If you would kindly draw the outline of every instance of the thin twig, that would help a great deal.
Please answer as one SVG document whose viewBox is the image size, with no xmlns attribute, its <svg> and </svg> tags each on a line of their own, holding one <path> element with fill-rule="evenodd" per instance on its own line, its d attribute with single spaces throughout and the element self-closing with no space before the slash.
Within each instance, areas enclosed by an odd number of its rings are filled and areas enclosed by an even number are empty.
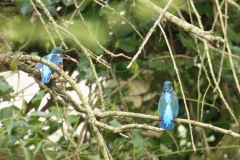
<svg viewBox="0 0 240 160">
<path fill-rule="evenodd" d="M 36 0 L 36 1 L 42 8 L 49 19 L 49 20 L 53 25 L 55 29 L 55 30 L 59 37 L 64 47 L 64 48 L 68 49 L 68 48 L 65 43 L 62 36 L 57 27 L 57 24 L 53 17 L 52 17 L 50 13 L 44 4 L 41 0 Z"/>
<path fill-rule="evenodd" d="M 236 85 L 239 93 L 240 93 L 240 87 L 238 79 L 236 73 L 234 66 L 232 57 L 232 53 L 228 42 L 228 39 L 226 31 L 227 29 L 227 17 L 225 20 L 225 24 L 224 26 L 222 11 L 221 13 L 221 8 L 220 8 L 218 0 L 215 0 L 215 1 L 219 15 L 220 21 L 222 28 L 221 26 L 224 36 L 225 42 L 227 49 L 227 50 L 229 54 L 229 60 L 231 67 L 231 68 L 235 82 Z M 227 3 L 225 3 L 225 12 L 227 12 Z M 237 124 L 238 124 L 237 120 L 236 123 Z"/>
<path fill-rule="evenodd" d="M 162 32 L 168 47 L 169 52 L 172 58 L 173 63 L 175 71 L 177 76 L 181 91 L 183 98 L 185 108 L 187 115 L 188 120 L 190 120 L 190 117 L 186 101 L 185 96 L 182 85 L 180 75 L 179 75 L 177 66 L 173 55 L 171 51 L 170 45 L 169 44 L 165 33 L 163 29 L 159 23 L 158 27 L 159 26 Z M 190 132 L 192 143 L 193 150 L 196 151 L 196 150 L 193 138 L 192 129 L 191 123 L 189 121 L 189 126 Z"/>
<path fill-rule="evenodd" d="M 107 152 L 108 148 L 106 146 L 105 142 L 100 132 L 96 126 L 95 125 L 96 121 L 97 121 L 92 109 L 91 108 L 87 100 L 84 96 L 81 91 L 77 86 L 74 80 L 72 80 L 65 72 L 61 72 L 59 73 L 66 81 L 70 82 L 69 83 L 73 88 L 76 92 L 82 102 L 85 107 L 87 115 L 88 115 L 93 128 L 93 130 L 96 135 L 98 142 L 100 148 L 103 154 L 105 159 L 107 160 L 109 159 L 108 150 Z M 59 68 L 54 64 L 51 62 L 39 57 L 35 56 L 26 55 L 22 55 L 17 58 L 20 60 L 27 61 L 25 60 L 37 61 L 42 63 L 52 68 L 53 70 L 58 71 Z"/>
<path fill-rule="evenodd" d="M 132 65 L 133 63 L 137 58 L 141 52 L 147 42 L 154 31 L 156 27 L 160 22 L 160 21 L 162 18 L 164 14 L 169 7 L 171 3 L 172 0 L 170 0 L 166 6 L 165 7 L 160 14 L 158 19 L 157 19 L 152 27 L 147 34 L 142 43 L 141 46 L 140 46 L 138 51 L 134 56 L 132 60 L 127 67 L 129 69 Z"/>
<path fill-rule="evenodd" d="M 175 24 L 179 26 L 185 30 L 185 31 L 194 33 L 195 34 L 213 43 L 218 44 L 219 42 L 224 43 L 224 41 L 221 37 L 215 36 L 210 35 L 212 34 L 206 34 L 206 31 L 202 30 L 197 27 L 182 20 L 168 12 L 165 12 L 163 17 Z M 161 14 L 163 10 L 163 9 L 158 6 L 157 6 L 150 1 L 148 0 L 138 0 L 138 1 L 147 6 L 154 11 L 159 14 Z"/>
<path fill-rule="evenodd" d="M 32 0 L 30 0 L 30 2 L 37 14 L 38 14 L 39 18 L 41 21 L 50 39 L 54 47 L 56 47 L 55 41 L 54 40 L 48 29 L 48 28 L 45 22 L 41 16 L 40 12 L 38 11 L 35 5 Z"/>
<path fill-rule="evenodd" d="M 119 54 L 115 54 L 111 52 L 103 46 L 101 44 L 96 38 L 91 31 L 87 25 L 80 11 L 79 12 L 79 8 L 81 4 L 78 6 L 76 0 L 73 0 L 74 2 L 75 7 L 78 14 L 83 23 L 83 24 L 90 34 L 92 38 L 96 41 L 97 45 L 102 49 L 108 54 L 113 57 L 120 57 L 120 56 L 124 57 L 128 59 L 132 59 L 132 58 L 123 54 L 124 53 Z"/>
</svg>

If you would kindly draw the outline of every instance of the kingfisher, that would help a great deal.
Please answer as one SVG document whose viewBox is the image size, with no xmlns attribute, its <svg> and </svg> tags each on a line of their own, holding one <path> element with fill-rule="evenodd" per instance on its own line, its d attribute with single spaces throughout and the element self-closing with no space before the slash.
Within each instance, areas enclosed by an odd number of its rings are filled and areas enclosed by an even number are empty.
<svg viewBox="0 0 240 160">
<path fill-rule="evenodd" d="M 164 129 L 165 130 L 172 130 L 174 127 L 174 119 L 177 117 L 179 108 L 178 98 L 173 88 L 172 83 L 171 81 L 165 81 L 164 83 L 163 90 L 160 97 L 158 105 L 158 113 L 161 118 L 161 123 L 160 121 L 159 127 Z"/>
<path fill-rule="evenodd" d="M 59 67 L 60 69 L 59 71 L 60 73 L 63 67 L 63 59 L 70 60 L 78 64 L 78 61 L 75 59 L 67 55 L 63 49 L 59 47 L 55 47 L 49 54 L 43 57 L 45 59 L 53 63 Z M 56 78 L 60 75 L 52 69 L 50 67 L 39 62 L 38 62 L 35 67 L 35 68 L 40 69 L 42 68 L 41 79 L 42 82 L 46 84 L 49 83 L 51 78 Z"/>
</svg>

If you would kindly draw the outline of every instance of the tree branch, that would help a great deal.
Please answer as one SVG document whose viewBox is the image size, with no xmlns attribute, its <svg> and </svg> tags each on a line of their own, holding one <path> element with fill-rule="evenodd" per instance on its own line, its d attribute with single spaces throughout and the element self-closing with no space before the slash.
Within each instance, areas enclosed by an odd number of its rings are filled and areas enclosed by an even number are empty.
<svg viewBox="0 0 240 160">
<path fill-rule="evenodd" d="M 75 82 L 65 73 L 61 71 L 60 75 L 71 84 L 74 89 L 77 93 L 80 99 L 83 103 L 84 108 L 79 104 L 64 90 L 59 87 L 52 84 L 57 94 L 62 97 L 65 101 L 73 106 L 75 110 L 81 113 L 84 113 L 88 115 L 94 131 L 97 137 L 99 145 L 104 155 L 105 159 L 111 159 L 111 155 L 110 155 L 103 138 L 98 128 L 97 127 L 103 128 L 110 131 L 115 133 L 119 133 L 125 137 L 121 132 L 131 129 L 145 129 L 160 132 L 164 131 L 161 128 L 152 126 L 145 124 L 128 124 L 120 126 L 115 128 L 103 123 L 96 120 L 96 118 L 116 117 L 126 117 L 139 118 L 157 121 L 161 120 L 159 116 L 150 115 L 139 113 L 126 112 L 118 111 L 105 111 L 103 112 L 99 111 L 94 113 L 85 98 L 81 92 L 76 86 Z M 14 61 L 18 60 L 18 69 L 30 74 L 31 74 L 36 78 L 40 80 L 41 76 L 40 72 L 36 69 L 29 66 L 25 62 L 29 61 L 40 62 L 50 67 L 54 70 L 58 70 L 58 67 L 52 63 L 40 57 L 28 55 L 23 55 L 19 56 L 9 56 L 4 59 L 6 64 L 10 64 Z M 187 124 L 191 123 L 193 125 L 213 130 L 240 139 L 240 134 L 232 131 L 221 128 L 208 124 L 196 121 L 185 119 L 176 118 L 175 121 L 176 123 L 181 124 L 179 123 Z"/>
<path fill-rule="evenodd" d="M 220 43 L 218 42 L 224 43 L 224 39 L 223 39 L 220 37 L 216 36 L 212 36 L 210 32 L 202 30 L 195 26 L 191 24 L 190 24 L 183 20 L 175 16 L 168 12 L 165 12 L 163 16 L 168 20 L 184 29 L 185 31 L 189 32 L 189 31 L 201 37 L 202 37 L 207 40 L 214 44 L 218 45 Z M 138 0 L 138 1 L 146 6 L 147 6 L 154 11 L 159 14 L 161 14 L 163 11 L 163 9 L 158 6 L 157 6 L 148 0 Z"/>
</svg>

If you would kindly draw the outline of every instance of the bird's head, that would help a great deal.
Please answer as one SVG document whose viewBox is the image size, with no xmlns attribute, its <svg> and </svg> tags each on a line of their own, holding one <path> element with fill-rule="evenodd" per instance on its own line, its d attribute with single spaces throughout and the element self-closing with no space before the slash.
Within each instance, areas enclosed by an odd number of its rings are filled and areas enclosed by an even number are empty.
<svg viewBox="0 0 240 160">
<path fill-rule="evenodd" d="M 171 81 L 166 81 L 164 82 L 163 91 L 165 92 L 172 91 L 173 90 L 172 83 Z"/>
<path fill-rule="evenodd" d="M 55 47 L 55 49 L 54 47 L 50 54 L 54 54 L 60 56 L 64 59 L 73 61 L 74 62 L 78 64 L 76 65 L 79 65 L 78 61 L 75 59 L 66 54 L 64 50 L 63 49 L 59 47 Z"/>
<path fill-rule="evenodd" d="M 53 48 L 53 49 L 50 54 L 61 54 L 59 55 L 64 54 L 65 54 L 65 52 L 62 48 L 58 47 L 57 47 Z"/>
</svg>

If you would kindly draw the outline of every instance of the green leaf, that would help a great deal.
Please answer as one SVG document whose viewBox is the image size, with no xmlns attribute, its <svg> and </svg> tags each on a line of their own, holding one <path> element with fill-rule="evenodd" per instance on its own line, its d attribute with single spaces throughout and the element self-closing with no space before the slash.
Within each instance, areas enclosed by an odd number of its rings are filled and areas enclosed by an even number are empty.
<svg viewBox="0 0 240 160">
<path fill-rule="evenodd" d="M 115 43 L 115 49 L 117 49 L 119 47 L 120 43 L 121 42 L 117 41 Z"/>
<path fill-rule="evenodd" d="M 236 28 L 228 27 L 227 30 L 228 39 L 234 41 L 234 42 L 238 42 L 239 44 L 240 40 L 240 37 L 239 36 L 235 36 L 239 34 L 239 32 L 236 32 L 234 29 Z M 233 49 L 232 46 L 231 49 Z"/>
<path fill-rule="evenodd" d="M 49 126 L 51 126 L 49 129 L 49 134 L 51 134 L 55 132 L 61 127 L 61 123 L 59 123 L 55 121 L 50 121 L 49 124 Z"/>
<path fill-rule="evenodd" d="M 142 136 L 140 132 L 141 131 L 135 131 L 133 136 L 131 140 L 128 142 L 131 143 L 138 149 L 141 150 L 142 148 L 146 148 L 149 144 L 150 143 L 146 141 Z"/>
<path fill-rule="evenodd" d="M 81 1 L 81 5 L 79 9 L 81 10 L 79 11 L 83 11 L 90 2 L 92 2 L 92 0 L 88 0 L 82 1 L 83 0 L 77 0 L 77 1 L 79 5 L 79 2 L 78 1 Z M 83 2 L 83 3 L 82 4 L 82 2 Z"/>
<path fill-rule="evenodd" d="M 35 116 L 33 120 L 30 120 L 28 121 L 29 125 L 38 126 L 43 124 L 43 122 L 36 119 L 35 120 Z M 29 118 L 29 117 L 28 116 L 28 118 Z"/>
<path fill-rule="evenodd" d="M 48 118 L 54 116 L 54 114 L 52 113 L 48 113 L 39 111 L 35 111 L 33 112 L 28 116 L 31 117 L 32 116 L 37 117 L 41 117 Z"/>
<path fill-rule="evenodd" d="M 95 77 L 91 68 L 86 68 L 88 67 L 84 68 L 84 72 L 87 73 L 85 75 L 85 79 L 89 80 L 89 82 L 94 82 L 95 81 Z"/>
<path fill-rule="evenodd" d="M 6 123 L 4 123 L 7 127 L 8 134 L 11 134 L 12 128 L 14 128 L 16 124 L 15 122 L 17 121 L 10 119 L 4 122 Z"/>
<path fill-rule="evenodd" d="M 63 2 L 65 6 L 69 6 L 73 4 L 73 1 L 71 0 L 62 0 L 62 2 Z"/>
<path fill-rule="evenodd" d="M 22 100 L 22 105 L 21 110 L 23 114 L 24 112 L 24 115 L 27 108 L 27 102 L 24 97 Z"/>
<path fill-rule="evenodd" d="M 34 156 L 38 153 L 42 146 L 43 142 L 41 140 L 38 144 L 37 142 L 37 146 L 36 144 L 35 146 L 34 153 L 33 151 Z"/>
<path fill-rule="evenodd" d="M 31 52 L 30 55 L 37 56 L 38 56 L 38 52 Z"/>
<path fill-rule="evenodd" d="M 5 136 L 6 132 L 5 128 L 2 127 L 0 130 L 0 139 L 4 138 L 5 140 Z M 1 145 L 0 144 L 0 146 L 1 146 Z"/>
<path fill-rule="evenodd" d="M 0 89 L 3 93 L 4 92 L 12 88 L 9 84 L 8 86 L 8 83 L 1 81 L 0 82 Z"/>
<path fill-rule="evenodd" d="M 13 18 L 15 22 L 20 23 L 22 21 L 22 17 L 18 15 L 15 15 L 17 16 L 13 16 L 15 17 Z"/>
<path fill-rule="evenodd" d="M 56 117 L 58 121 L 60 118 L 62 118 L 63 114 L 64 115 L 62 106 L 60 109 L 60 107 L 58 108 L 54 106 L 55 107 L 50 107 L 51 114 L 52 112 Z"/>
<path fill-rule="evenodd" d="M 3 101 L 9 101 L 11 97 L 9 96 L 10 94 L 13 90 L 12 85 L 11 87 L 5 79 L 5 77 L 1 76 L 0 77 L 0 97 L 1 97 Z M 11 69 L 11 64 L 10 67 Z"/>
<path fill-rule="evenodd" d="M 196 7 L 200 15 L 201 14 L 205 14 L 203 15 L 211 16 L 213 13 L 213 9 L 211 8 L 213 8 L 210 4 L 206 3 L 196 3 Z"/>
<path fill-rule="evenodd" d="M 9 106 L 11 107 L 7 107 L 0 110 L 0 120 L 2 120 L 6 118 L 9 118 L 19 113 L 20 113 L 20 109 L 15 106 Z"/>
<path fill-rule="evenodd" d="M 168 147 L 161 143 L 160 146 L 160 150 L 163 152 L 169 152 L 169 151 Z"/>
<path fill-rule="evenodd" d="M 188 37 L 187 38 L 182 35 L 184 34 L 179 34 L 181 33 L 177 34 L 177 36 L 180 40 L 183 46 L 187 48 L 188 49 L 192 49 L 196 46 L 193 40 L 194 39 L 192 39 Z"/>
<path fill-rule="evenodd" d="M 130 68 L 133 73 L 135 73 L 139 71 L 139 66 L 137 62 L 136 61 L 132 64 L 131 68 Z"/>
<path fill-rule="evenodd" d="M 5 144 L 3 145 L 12 145 L 13 144 L 18 140 L 19 136 L 18 134 L 10 134 L 12 135 L 8 134 L 7 133 Z"/>
<path fill-rule="evenodd" d="M 32 105 L 37 109 L 39 106 L 42 100 L 42 99 L 45 95 L 45 91 L 44 90 L 40 90 L 42 91 L 39 91 L 33 99 L 32 101 Z"/>
<path fill-rule="evenodd" d="M 158 54 L 154 53 L 149 53 L 146 58 L 150 60 L 151 59 L 156 58 L 154 57 L 160 56 Z"/>
<path fill-rule="evenodd" d="M 193 60 L 189 59 L 185 59 L 184 62 L 187 68 L 189 68 L 193 66 Z"/>
<path fill-rule="evenodd" d="M 48 152 L 43 151 L 46 158 L 46 160 L 56 160 L 54 156 L 50 154 L 46 153 Z"/>
<path fill-rule="evenodd" d="M 43 2 L 45 6 L 48 6 L 52 4 L 52 1 L 50 0 L 41 0 L 42 2 L 42 4 Z"/>
<path fill-rule="evenodd" d="M 140 42 L 140 41 L 135 40 L 135 41 L 131 39 L 132 40 L 123 39 L 119 41 L 120 43 L 119 48 L 120 48 L 125 51 L 127 52 L 131 52 L 135 51 L 135 50 L 138 45 L 139 47 L 141 43 Z"/>
<path fill-rule="evenodd" d="M 42 149 L 51 148 L 52 146 L 52 148 L 57 146 L 54 146 L 56 145 L 50 142 L 45 142 L 44 144 L 43 142 Z"/>
<path fill-rule="evenodd" d="M 70 124 L 71 124 L 77 121 L 79 117 L 80 116 L 72 115 L 68 115 L 68 119 Z"/>
<path fill-rule="evenodd" d="M 89 155 L 88 158 L 92 160 L 101 160 L 101 159 L 100 155 Z"/>
<path fill-rule="evenodd" d="M 114 120 L 109 121 L 109 124 L 114 127 L 118 127 L 121 126 L 121 122 L 120 124 L 116 119 L 112 119 Z"/>
<path fill-rule="evenodd" d="M 59 151 L 61 152 L 58 152 L 55 158 L 56 159 L 60 159 L 64 157 L 64 155 L 68 152 L 64 151 Z"/>
<path fill-rule="evenodd" d="M 29 149 L 25 147 L 21 148 L 23 149 L 24 159 L 25 160 L 33 160 L 33 152 Z"/>
<path fill-rule="evenodd" d="M 48 6 L 47 9 L 52 16 L 56 15 L 57 13 L 56 8 L 53 6 Z"/>
<path fill-rule="evenodd" d="M 19 0 L 15 0 L 15 2 L 17 6 L 20 10 L 23 15 L 27 15 L 26 14 L 31 12 L 32 10 L 33 12 L 33 8 L 30 2 L 29 1 Z"/>
<path fill-rule="evenodd" d="M 79 149 L 81 151 L 85 150 L 93 144 L 87 142 L 87 143 L 82 144 Z"/>
<path fill-rule="evenodd" d="M 160 62 L 156 60 L 157 61 L 152 61 L 148 64 L 149 68 L 158 69 L 164 69 L 165 68 L 164 65 L 160 65 L 161 63 Z"/>
<path fill-rule="evenodd" d="M 21 119 L 17 121 L 17 125 L 15 131 L 20 135 L 27 135 L 29 130 L 29 126 L 30 127 L 26 121 L 23 120 L 25 119 Z"/>
</svg>

